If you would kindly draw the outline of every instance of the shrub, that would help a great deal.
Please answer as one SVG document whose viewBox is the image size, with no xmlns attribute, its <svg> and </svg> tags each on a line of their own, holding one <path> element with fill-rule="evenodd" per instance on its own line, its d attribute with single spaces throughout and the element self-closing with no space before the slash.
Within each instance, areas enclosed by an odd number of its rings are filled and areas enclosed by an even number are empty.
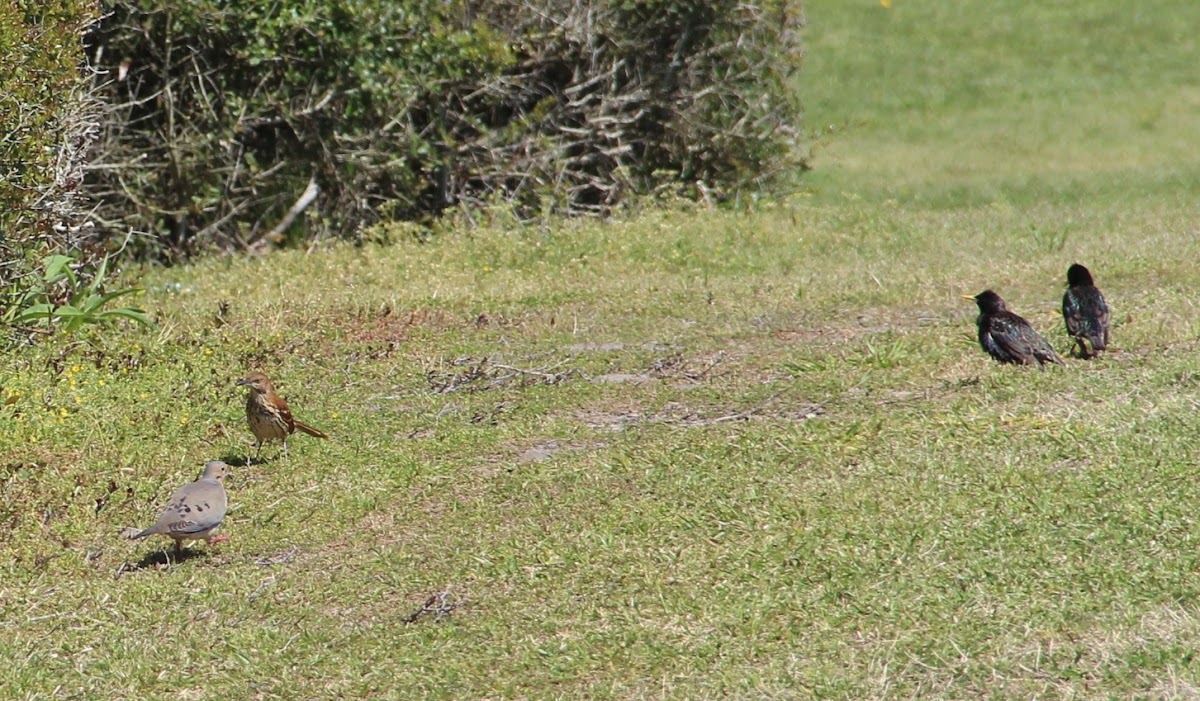
<svg viewBox="0 0 1200 701">
<path fill-rule="evenodd" d="M 96 13 L 95 3 L 82 0 L 27 0 L 0 4 L 0 102 L 0 320 L 11 320 L 22 303 L 44 279 L 41 267 L 50 255 L 82 245 L 87 203 L 77 197 L 86 151 L 96 132 L 99 112 L 96 103 L 86 95 L 80 72 L 83 56 L 81 35 Z"/>
<path fill-rule="evenodd" d="M 798 63 L 799 5 L 795 2 L 602 1 L 284 0 L 270 4 L 243 0 L 118 0 L 91 42 L 103 73 L 116 78 L 100 86 L 113 106 L 86 188 L 99 203 L 100 237 L 142 231 L 141 252 L 171 259 L 206 247 L 245 248 L 337 235 L 353 236 L 381 216 L 420 221 L 454 207 L 498 199 L 513 202 L 521 214 L 604 212 L 628 197 L 669 186 L 716 199 L 770 183 L 775 175 L 802 166 L 796 155 L 798 106 L 788 78 Z"/>
</svg>

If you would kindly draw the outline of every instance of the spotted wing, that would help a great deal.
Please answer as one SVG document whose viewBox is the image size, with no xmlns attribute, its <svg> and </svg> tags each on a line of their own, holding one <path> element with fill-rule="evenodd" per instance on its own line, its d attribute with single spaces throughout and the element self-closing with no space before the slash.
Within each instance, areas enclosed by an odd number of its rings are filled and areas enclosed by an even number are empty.
<svg viewBox="0 0 1200 701">
<path fill-rule="evenodd" d="M 201 534 L 214 529 L 221 524 L 227 509 L 226 495 L 218 483 L 198 482 L 181 487 L 172 497 L 156 524 L 157 532 L 182 536 Z"/>
<path fill-rule="evenodd" d="M 1020 316 L 1007 312 L 1001 312 L 990 317 L 985 327 L 981 327 L 980 342 L 992 356 L 1001 362 L 1023 364 L 1054 362 L 1058 364 L 1062 362 L 1050 344 L 1042 337 Z"/>
<path fill-rule="evenodd" d="M 1063 299 L 1063 314 L 1068 333 L 1075 338 L 1086 339 L 1095 350 L 1104 350 L 1110 339 L 1110 325 L 1109 321 L 1110 311 L 1105 299 L 1098 289 L 1092 286 L 1080 286 L 1067 289 Z"/>
</svg>

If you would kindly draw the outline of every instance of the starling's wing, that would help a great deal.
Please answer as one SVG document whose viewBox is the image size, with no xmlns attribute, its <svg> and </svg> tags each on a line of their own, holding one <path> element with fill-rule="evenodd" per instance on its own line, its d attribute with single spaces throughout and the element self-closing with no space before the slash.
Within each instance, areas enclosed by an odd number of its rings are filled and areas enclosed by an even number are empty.
<svg viewBox="0 0 1200 701">
<path fill-rule="evenodd" d="M 1087 340 L 1094 350 L 1104 350 L 1110 338 L 1109 315 L 1108 305 L 1099 290 L 1093 286 L 1079 286 L 1068 289 L 1064 295 L 1063 302 L 1064 320 L 1069 334 L 1073 337 Z"/>
<path fill-rule="evenodd" d="M 211 479 L 200 479 L 177 490 L 168 503 L 154 528 L 157 532 L 172 536 L 185 536 L 201 534 L 214 529 L 222 522 L 227 510 L 227 500 L 224 488 L 218 481 Z"/>
<path fill-rule="evenodd" d="M 1021 317 L 1010 313 L 999 313 L 991 317 L 981 335 L 981 342 L 984 347 L 993 357 L 1002 362 L 1025 364 L 1034 362 L 1033 350 L 1030 345 L 1027 331 L 1033 331 Z"/>
<path fill-rule="evenodd" d="M 1062 302 L 1062 308 L 1065 325 L 1069 336 L 1080 339 L 1084 334 L 1084 319 L 1082 301 L 1076 288 L 1068 288 L 1064 294 Z"/>
<path fill-rule="evenodd" d="M 1087 287 L 1082 291 L 1082 312 L 1085 319 L 1086 335 L 1095 350 L 1104 350 L 1110 338 L 1109 308 L 1103 296 L 1096 287 Z"/>
</svg>

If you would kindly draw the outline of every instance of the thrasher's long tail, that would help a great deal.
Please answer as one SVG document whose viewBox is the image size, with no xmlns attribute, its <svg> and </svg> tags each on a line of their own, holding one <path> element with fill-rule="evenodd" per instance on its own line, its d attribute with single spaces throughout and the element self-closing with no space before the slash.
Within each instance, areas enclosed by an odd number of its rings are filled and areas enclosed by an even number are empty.
<svg viewBox="0 0 1200 701">
<path fill-rule="evenodd" d="M 296 429 L 314 437 L 328 440 L 329 436 L 323 432 L 298 420 L 294 420 L 294 425 Z"/>
</svg>

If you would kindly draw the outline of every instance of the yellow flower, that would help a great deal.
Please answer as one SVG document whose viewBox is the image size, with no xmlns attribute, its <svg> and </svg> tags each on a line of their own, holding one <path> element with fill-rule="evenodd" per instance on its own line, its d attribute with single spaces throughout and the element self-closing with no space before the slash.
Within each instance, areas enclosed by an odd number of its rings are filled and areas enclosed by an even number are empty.
<svg viewBox="0 0 1200 701">
<path fill-rule="evenodd" d="M 60 408 L 59 413 L 62 416 L 67 416 L 69 412 L 67 408 L 64 407 Z"/>
<path fill-rule="evenodd" d="M 179 421 L 181 425 L 186 425 L 189 421 L 188 417 L 181 417 Z"/>
<path fill-rule="evenodd" d="M 880 0 L 880 3 L 882 7 L 886 9 L 891 7 L 891 0 Z"/>
<path fill-rule="evenodd" d="M 31 435 L 28 441 L 32 444 L 37 444 L 38 440 L 37 436 Z"/>
<path fill-rule="evenodd" d="M 211 356 L 213 354 L 213 350 L 210 348 L 204 348 L 203 351 L 203 355 L 207 356 Z"/>
<path fill-rule="evenodd" d="M 100 386 L 105 386 L 106 384 L 105 380 L 101 379 L 97 381 L 97 384 Z"/>
</svg>

